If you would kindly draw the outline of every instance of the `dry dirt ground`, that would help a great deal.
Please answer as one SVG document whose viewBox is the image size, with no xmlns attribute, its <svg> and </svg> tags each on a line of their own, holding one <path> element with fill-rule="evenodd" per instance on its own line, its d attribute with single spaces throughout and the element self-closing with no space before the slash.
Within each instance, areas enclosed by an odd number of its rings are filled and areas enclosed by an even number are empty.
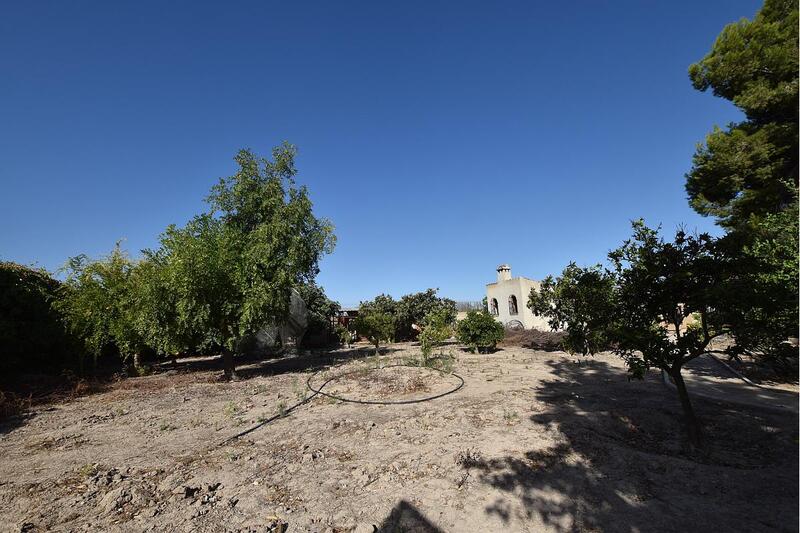
<svg viewBox="0 0 800 533">
<path fill-rule="evenodd" d="M 353 370 L 324 389 L 362 399 L 408 400 L 441 393 L 458 384 L 456 379 L 425 368 L 376 368 L 415 356 L 417 346 L 393 344 L 381 358 L 363 356 L 369 349 L 283 358 L 240 367 L 241 382 L 218 383 L 214 360 L 183 360 L 177 370 L 119 381 L 105 391 L 62 404 L 36 407 L 28 416 L 0 425 L 0 531 L 283 531 L 349 532 L 402 531 L 492 532 L 497 531 L 798 531 L 798 421 L 796 415 L 698 399 L 694 400 L 705 429 L 706 450 L 694 453 L 684 446 L 679 403 L 655 372 L 642 381 L 629 382 L 618 358 L 608 354 L 584 360 L 561 353 L 508 347 L 488 355 L 469 354 L 453 346 L 453 369 L 466 383 L 460 391 L 429 402 L 386 406 L 345 403 L 318 395 L 294 410 L 285 410 L 304 398 L 306 378 L 319 371 L 314 383 Z M 221 442 L 278 413 L 285 415 L 230 443 Z"/>
</svg>

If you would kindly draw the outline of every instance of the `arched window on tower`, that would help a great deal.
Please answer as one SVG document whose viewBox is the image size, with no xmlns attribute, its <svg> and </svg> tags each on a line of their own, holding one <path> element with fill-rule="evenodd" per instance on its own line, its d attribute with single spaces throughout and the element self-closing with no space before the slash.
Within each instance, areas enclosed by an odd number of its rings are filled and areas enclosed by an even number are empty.
<svg viewBox="0 0 800 533">
<path fill-rule="evenodd" d="M 499 308 L 497 299 L 493 298 L 492 297 L 490 304 L 490 313 L 496 317 L 499 313 Z"/>
<path fill-rule="evenodd" d="M 511 315 L 517 315 L 518 313 L 517 300 L 515 296 L 514 295 L 510 295 L 508 299 L 509 313 Z"/>
</svg>

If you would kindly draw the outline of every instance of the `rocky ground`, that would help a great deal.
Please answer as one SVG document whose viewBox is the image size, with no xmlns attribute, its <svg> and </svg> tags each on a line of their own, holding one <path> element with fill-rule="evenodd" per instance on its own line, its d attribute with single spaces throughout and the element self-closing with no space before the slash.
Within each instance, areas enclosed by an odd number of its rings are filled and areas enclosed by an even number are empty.
<svg viewBox="0 0 800 533">
<path fill-rule="evenodd" d="M 415 358 L 419 348 L 408 344 L 391 346 L 383 357 L 364 357 L 368 349 L 278 359 L 240 367 L 240 382 L 217 382 L 216 360 L 181 360 L 178 369 L 119 381 L 105 391 L 61 404 L 41 406 L 0 426 L 0 531 L 283 531 L 331 532 L 410 531 L 796 531 L 798 526 L 798 421 L 795 414 L 696 398 L 696 407 L 704 424 L 706 448 L 699 452 L 686 448 L 676 394 L 653 373 L 641 382 L 628 380 L 619 360 L 610 354 L 583 360 L 563 353 L 507 347 L 491 355 L 469 354 L 453 346 L 453 369 L 466 383 L 457 392 L 429 402 L 392 405 L 345 403 L 319 394 L 292 410 L 292 406 L 309 398 L 305 380 L 317 371 L 312 384 L 349 372 L 323 389 L 352 399 L 398 401 L 440 394 L 460 384 L 456 378 L 424 368 L 377 368 Z M 237 440 L 226 439 L 266 422 Z"/>
</svg>

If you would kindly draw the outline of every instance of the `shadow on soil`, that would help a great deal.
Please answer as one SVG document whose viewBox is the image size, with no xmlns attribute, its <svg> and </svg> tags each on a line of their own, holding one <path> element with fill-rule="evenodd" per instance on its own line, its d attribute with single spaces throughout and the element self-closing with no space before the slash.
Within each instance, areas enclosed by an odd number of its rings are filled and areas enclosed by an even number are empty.
<svg viewBox="0 0 800 533">
<path fill-rule="evenodd" d="M 510 526 L 536 517 L 555 531 L 593 530 L 626 532 L 641 531 L 720 530 L 758 531 L 794 529 L 798 522 L 797 449 L 797 418 L 789 414 L 762 411 L 693 398 L 704 429 L 705 449 L 695 453 L 685 446 L 680 406 L 673 391 L 656 382 L 659 376 L 652 374 L 643 382 L 629 382 L 622 372 L 600 361 L 548 361 L 558 379 L 541 382 L 534 396 L 546 405 L 529 418 L 535 425 L 552 427 L 560 433 L 559 443 L 550 448 L 531 450 L 526 453 L 476 461 L 466 467 L 477 470 L 479 480 L 505 493 L 485 509 Z"/>
<path fill-rule="evenodd" d="M 360 346 L 347 349 L 340 349 L 322 350 L 299 354 L 283 354 L 268 356 L 236 356 L 235 360 L 237 377 L 241 380 L 247 380 L 255 377 L 275 375 L 292 372 L 313 372 L 330 366 L 347 362 L 356 359 L 362 359 L 374 355 L 376 350 L 372 346 Z M 176 364 L 166 362 L 156 367 L 156 372 L 164 372 L 175 371 L 181 373 L 219 371 L 221 376 L 223 368 L 221 356 L 190 358 L 178 360 Z M 399 350 L 399 348 L 381 348 L 380 355 L 388 355 Z"/>
<path fill-rule="evenodd" d="M 36 407 L 65 402 L 80 397 L 107 391 L 114 387 L 114 383 L 127 380 L 126 371 L 117 367 L 101 369 L 94 378 L 80 379 L 72 375 L 30 375 L 16 376 L 11 383 L 0 381 L 0 436 L 25 424 L 35 416 Z M 255 377 L 275 375 L 292 372 L 312 372 L 352 360 L 365 358 L 376 354 L 373 346 L 359 346 L 346 349 L 316 350 L 299 355 L 285 354 L 262 356 L 235 356 L 238 380 L 247 380 Z M 179 359 L 175 362 L 166 361 L 152 363 L 151 373 L 157 375 L 183 374 L 218 371 L 221 379 L 223 374 L 222 356 L 197 356 Z M 397 352 L 400 348 L 386 347 L 381 349 L 381 356 Z"/>
<path fill-rule="evenodd" d="M 35 416 L 34 408 L 62 402 L 108 390 L 112 377 L 86 379 L 77 377 L 69 372 L 60 375 L 46 374 L 22 374 L 13 376 L 0 381 L 0 435 L 7 433 L 25 424 Z"/>
<path fill-rule="evenodd" d="M 374 530 L 378 533 L 404 533 L 408 532 L 421 533 L 445 533 L 430 521 L 413 505 L 405 500 L 401 500 L 391 511 L 384 521 Z"/>
</svg>

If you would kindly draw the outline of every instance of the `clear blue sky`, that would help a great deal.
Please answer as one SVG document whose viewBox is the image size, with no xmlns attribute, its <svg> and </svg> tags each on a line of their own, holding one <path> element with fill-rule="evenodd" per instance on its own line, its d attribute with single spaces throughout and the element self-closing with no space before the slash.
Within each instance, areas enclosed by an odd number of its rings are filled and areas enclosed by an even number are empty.
<svg viewBox="0 0 800 533">
<path fill-rule="evenodd" d="M 481 299 L 498 263 L 511 263 L 514 273 L 536 278 L 559 272 L 567 262 L 596 263 L 629 234 L 629 220 L 640 216 L 671 231 L 680 223 L 704 231 L 716 228 L 688 208 L 683 187 L 695 145 L 715 125 L 740 118 L 731 104 L 692 89 L 686 68 L 706 53 L 724 24 L 756 13 L 760 1 L 654 2 L 637 0 L 573 2 L 193 2 L 4 2 L 0 19 L 0 258 L 56 270 L 70 255 L 106 253 L 120 237 L 132 254 L 156 244 L 158 234 L 170 223 L 181 224 L 204 208 L 203 198 L 217 178 L 234 172 L 233 155 L 242 146 L 265 154 L 284 138 L 299 146 L 299 181 L 308 185 L 318 213 L 334 221 L 339 242 L 334 254 L 323 261 L 319 280 L 330 296 L 349 305 L 384 291 L 396 296 L 434 286 L 454 299 Z"/>
</svg>

